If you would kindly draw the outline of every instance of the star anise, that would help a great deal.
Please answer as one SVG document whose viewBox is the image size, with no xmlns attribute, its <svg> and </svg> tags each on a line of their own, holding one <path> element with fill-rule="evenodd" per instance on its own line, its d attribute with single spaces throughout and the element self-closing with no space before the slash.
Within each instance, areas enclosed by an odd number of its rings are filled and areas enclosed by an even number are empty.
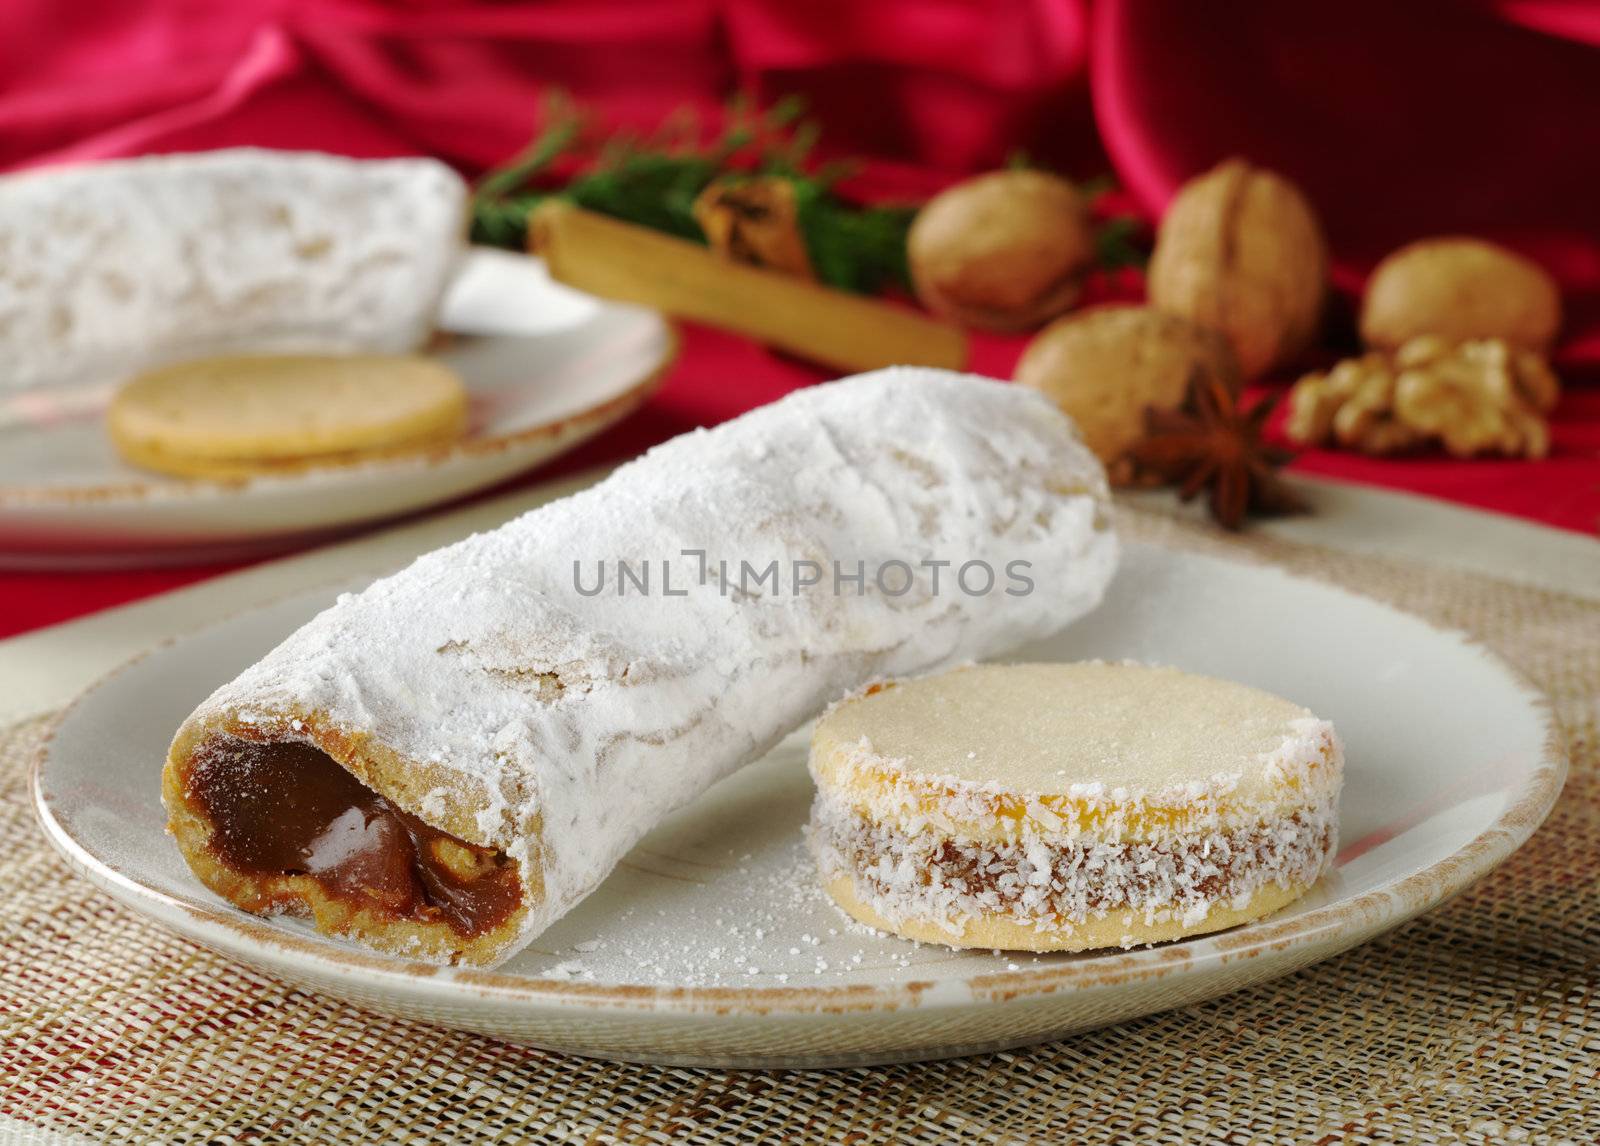
<svg viewBox="0 0 1600 1146">
<path fill-rule="evenodd" d="M 1247 411 L 1241 411 L 1235 389 L 1211 372 L 1198 370 L 1190 377 L 1184 404 L 1170 411 L 1152 407 L 1145 409 L 1145 438 L 1129 450 L 1128 457 L 1141 472 L 1178 486 L 1181 499 L 1187 501 L 1209 488 L 1209 512 L 1225 529 L 1239 530 L 1248 512 L 1270 515 L 1305 511 L 1306 505 L 1281 480 L 1275 470 L 1294 455 L 1262 441 L 1263 428 L 1276 399 L 1261 400 Z"/>
</svg>

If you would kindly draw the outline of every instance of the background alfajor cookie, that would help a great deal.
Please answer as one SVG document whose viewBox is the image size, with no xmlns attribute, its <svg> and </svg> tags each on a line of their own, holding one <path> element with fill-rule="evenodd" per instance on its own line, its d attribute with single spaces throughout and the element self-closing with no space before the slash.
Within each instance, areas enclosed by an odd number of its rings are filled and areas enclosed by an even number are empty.
<svg viewBox="0 0 1600 1146">
<path fill-rule="evenodd" d="M 330 356 L 246 356 L 195 360 L 158 369 L 135 378 L 115 395 L 107 415 L 108 431 L 121 456 L 137 466 L 182 476 L 233 478 L 420 449 L 458 437 L 466 425 L 468 399 L 460 379 L 445 365 L 425 357 L 359 354 Z"/>
</svg>

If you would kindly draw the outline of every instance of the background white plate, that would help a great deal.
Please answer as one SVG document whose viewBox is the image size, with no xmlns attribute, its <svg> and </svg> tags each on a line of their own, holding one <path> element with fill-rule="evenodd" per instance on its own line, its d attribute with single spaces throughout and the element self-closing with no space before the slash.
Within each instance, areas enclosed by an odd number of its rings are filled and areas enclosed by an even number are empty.
<svg viewBox="0 0 1600 1146">
<path fill-rule="evenodd" d="M 433 505 L 490 485 L 551 459 L 616 422 L 643 402 L 675 355 L 676 335 L 655 311 L 597 300 L 550 281 L 538 259 L 474 248 L 445 300 L 440 325 L 452 334 L 434 355 L 457 369 L 469 389 L 471 426 L 462 440 L 426 453 L 237 482 L 192 481 L 148 473 L 121 462 L 105 434 L 102 411 L 116 380 L 89 390 L 30 392 L 0 400 L 0 567 L 129 564 L 207 559 L 263 546 L 282 546 L 312 535 Z"/>
<path fill-rule="evenodd" d="M 1214 996 L 1326 958 L 1427 909 L 1489 871 L 1530 835 L 1554 802 L 1566 770 L 1544 702 L 1503 663 L 1464 638 L 1367 599 L 1275 570 L 1133 545 L 1104 606 L 1063 635 L 1020 653 L 1018 658 L 1136 657 L 1237 679 L 1281 693 L 1334 720 L 1346 739 L 1349 761 L 1337 868 L 1307 898 L 1268 920 L 1220 934 L 1138 951 L 1032 957 L 916 946 L 853 926 L 821 897 L 799 836 L 810 796 L 800 735 L 663 823 L 591 898 L 505 966 L 490 972 L 415 966 L 321 937 L 295 921 L 254 919 L 219 901 L 193 879 L 163 829 L 158 774 L 171 733 L 193 705 L 331 599 L 335 591 L 296 596 L 167 645 L 98 684 L 62 717 L 34 772 L 35 805 L 48 836 L 76 868 L 134 910 L 275 975 L 377 1010 L 575 1053 L 654 1062 L 720 1065 L 823 1066 L 931 1058 L 1020 1045 Z"/>
</svg>

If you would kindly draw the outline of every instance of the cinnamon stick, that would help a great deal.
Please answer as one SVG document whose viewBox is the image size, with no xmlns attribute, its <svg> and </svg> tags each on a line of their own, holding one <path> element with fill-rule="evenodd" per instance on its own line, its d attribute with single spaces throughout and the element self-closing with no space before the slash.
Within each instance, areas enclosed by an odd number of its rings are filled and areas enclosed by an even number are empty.
<svg viewBox="0 0 1600 1146">
<path fill-rule="evenodd" d="M 529 246 L 545 259 L 552 277 L 572 287 L 607 298 L 649 306 L 667 314 L 742 334 L 815 362 L 851 373 L 893 365 L 917 365 L 960 369 L 966 364 L 967 342 L 963 331 L 901 307 L 841 292 L 774 271 L 730 261 L 697 244 L 553 200 L 538 207 L 529 222 Z"/>
</svg>

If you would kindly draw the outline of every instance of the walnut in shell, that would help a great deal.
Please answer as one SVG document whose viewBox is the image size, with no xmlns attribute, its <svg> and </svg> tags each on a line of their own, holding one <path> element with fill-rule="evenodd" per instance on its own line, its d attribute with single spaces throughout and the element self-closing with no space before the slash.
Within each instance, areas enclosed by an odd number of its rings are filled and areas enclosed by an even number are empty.
<svg viewBox="0 0 1600 1146">
<path fill-rule="evenodd" d="M 1144 306 L 1102 306 L 1059 319 L 1035 336 L 1018 363 L 1014 380 L 1046 393 L 1076 422 L 1088 447 L 1109 467 L 1112 480 L 1124 484 L 1132 477 L 1123 463 L 1125 454 L 1144 434 L 1146 408 L 1173 410 L 1183 402 L 1191 375 L 1199 368 L 1218 378 L 1233 379 L 1237 371 L 1224 338 L 1177 316 Z"/>
<path fill-rule="evenodd" d="M 1392 454 L 1436 442 L 1453 456 L 1465 458 L 1485 454 L 1541 458 L 1548 451 L 1549 435 L 1545 416 L 1559 398 L 1559 382 L 1539 354 L 1497 339 L 1455 343 L 1434 334 L 1414 338 L 1392 353 L 1377 351 L 1341 362 L 1328 372 L 1306 375 L 1292 389 L 1285 432 L 1294 442 L 1309 446 L 1331 444 L 1371 454 Z"/>
<path fill-rule="evenodd" d="M 1294 358 L 1313 340 L 1320 322 L 1326 290 L 1327 247 L 1318 218 L 1301 192 L 1281 176 L 1234 159 L 1184 184 L 1162 220 L 1148 271 L 1148 293 L 1152 305 L 1222 332 L 1229 339 L 1244 377 L 1253 378 Z"/>
<path fill-rule="evenodd" d="M 982 175 L 957 184 L 930 200 L 919 212 L 908 234 L 907 253 L 912 280 L 919 300 L 933 312 L 973 328 L 1001 332 L 1030 330 L 1068 310 L 1080 296 L 1083 279 L 1094 262 L 1094 241 L 1086 202 L 1069 181 L 1040 171 L 1006 170 Z"/>
<path fill-rule="evenodd" d="M 1478 239 L 1449 237 L 1417 241 L 1389 255 L 1375 269 L 1367 284 L 1360 320 L 1362 337 L 1369 347 L 1392 349 L 1418 336 L 1432 334 L 1451 340 L 1498 339 L 1542 353 L 1553 343 L 1561 321 L 1561 302 L 1556 280 L 1536 264 L 1499 246 Z"/>
</svg>

